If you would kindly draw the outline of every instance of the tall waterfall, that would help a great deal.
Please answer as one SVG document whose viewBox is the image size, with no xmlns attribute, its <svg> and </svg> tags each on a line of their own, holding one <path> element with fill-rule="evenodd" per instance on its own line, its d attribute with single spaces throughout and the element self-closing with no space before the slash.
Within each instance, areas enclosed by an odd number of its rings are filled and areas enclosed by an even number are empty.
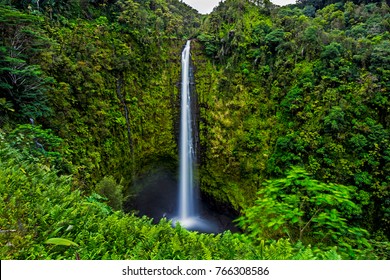
<svg viewBox="0 0 390 280">
<path fill-rule="evenodd" d="M 188 40 L 182 52 L 182 63 L 181 94 L 180 135 L 178 143 L 179 149 L 179 157 L 178 182 L 174 175 L 163 166 L 139 181 L 139 185 L 142 189 L 135 199 L 136 209 L 140 209 L 140 215 L 147 215 L 157 221 L 162 218 L 168 218 L 174 227 L 179 223 L 181 227 L 195 231 L 213 233 L 221 232 L 226 229 L 233 229 L 233 225 L 230 226 L 231 219 L 223 213 L 217 213 L 207 205 L 207 202 L 201 200 L 199 190 L 196 155 L 198 143 L 197 116 L 199 113 L 196 108 L 197 100 L 195 89 L 195 81 L 191 61 L 190 47 L 191 43 Z"/>
<path fill-rule="evenodd" d="M 181 94 L 181 108 L 180 131 L 179 154 L 179 186 L 178 219 L 184 226 L 189 223 L 191 219 L 197 215 L 196 210 L 196 199 L 195 195 L 194 170 L 195 150 L 194 146 L 193 131 L 192 132 L 193 122 L 191 108 L 190 79 L 190 41 L 187 41 L 186 45 L 182 53 L 182 71 Z"/>
<path fill-rule="evenodd" d="M 217 232 L 218 229 L 214 223 L 201 216 L 198 205 L 198 188 L 194 174 L 196 169 L 195 158 L 195 145 L 194 136 L 195 122 L 194 115 L 191 111 L 193 107 L 191 103 L 191 91 L 191 79 L 192 75 L 190 65 L 190 46 L 191 42 L 188 40 L 182 53 L 181 109 L 180 130 L 179 153 L 179 180 L 178 211 L 177 215 L 173 220 L 174 226 L 178 221 L 185 229 L 194 230 L 205 232 Z"/>
</svg>

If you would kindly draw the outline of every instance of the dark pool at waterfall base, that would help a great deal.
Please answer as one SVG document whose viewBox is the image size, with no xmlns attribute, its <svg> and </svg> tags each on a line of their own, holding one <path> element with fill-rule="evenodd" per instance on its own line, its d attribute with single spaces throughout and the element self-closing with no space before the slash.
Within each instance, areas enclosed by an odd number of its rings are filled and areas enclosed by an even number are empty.
<svg viewBox="0 0 390 280">
<path fill-rule="evenodd" d="M 189 230 L 205 233 L 220 233 L 227 230 L 234 232 L 239 231 L 233 222 L 234 217 L 229 213 L 221 213 L 216 211 L 206 203 L 198 199 L 199 215 L 185 220 L 180 220 L 177 213 L 178 191 L 178 185 L 177 180 L 173 174 L 164 170 L 159 170 L 145 176 L 135 184 L 141 190 L 133 200 L 129 203 L 132 208 L 137 210 L 140 216 L 146 215 L 151 218 L 157 223 L 164 217 L 172 221 L 173 227 L 178 221 L 181 226 Z"/>
</svg>

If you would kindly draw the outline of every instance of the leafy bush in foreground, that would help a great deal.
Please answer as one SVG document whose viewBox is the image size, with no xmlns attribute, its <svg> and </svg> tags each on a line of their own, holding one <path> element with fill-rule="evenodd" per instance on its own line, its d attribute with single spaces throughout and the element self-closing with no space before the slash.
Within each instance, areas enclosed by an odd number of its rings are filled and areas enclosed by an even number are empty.
<svg viewBox="0 0 390 280">
<path fill-rule="evenodd" d="M 301 168 L 296 167 L 289 171 L 285 178 L 266 181 L 258 193 L 259 197 L 256 201 L 254 206 L 245 210 L 244 216 L 239 219 L 240 225 L 247 230 L 250 236 L 255 239 L 267 239 L 288 238 L 293 242 L 301 242 L 306 245 L 313 244 L 320 248 L 328 248 L 335 245 L 349 258 L 355 258 L 364 250 L 370 248 L 368 241 L 368 231 L 353 225 L 352 220 L 357 218 L 362 212 L 360 206 L 353 201 L 353 195 L 356 191 L 355 187 L 320 182 L 311 178 L 307 172 Z"/>
</svg>

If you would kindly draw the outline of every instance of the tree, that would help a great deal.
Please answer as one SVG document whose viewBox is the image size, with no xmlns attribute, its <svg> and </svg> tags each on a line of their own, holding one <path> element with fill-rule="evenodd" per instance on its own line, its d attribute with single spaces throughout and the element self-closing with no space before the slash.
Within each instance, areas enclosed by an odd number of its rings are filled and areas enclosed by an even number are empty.
<svg viewBox="0 0 390 280">
<path fill-rule="evenodd" d="M 9 8 L 0 7 L 0 70 L 0 100 L 2 100 L 2 109 L 3 113 L 13 115 L 14 112 L 16 118 L 33 119 L 50 115 L 51 111 L 45 93 L 47 86 L 51 79 L 44 76 L 39 66 L 28 62 L 28 57 L 32 55 L 38 44 L 38 34 L 33 25 L 37 19 L 33 16 L 26 15 Z"/>
<path fill-rule="evenodd" d="M 108 199 L 108 200 L 107 204 L 113 208 L 115 210 L 122 210 L 122 206 L 125 199 L 123 195 L 123 186 L 116 183 L 114 178 L 111 176 L 107 176 L 109 177 L 105 177 L 96 185 L 98 193 L 102 195 Z"/>
<path fill-rule="evenodd" d="M 324 248 L 337 246 L 350 256 L 354 257 L 358 250 L 369 246 L 366 239 L 368 233 L 364 229 L 354 226 L 352 221 L 362 213 L 359 205 L 353 202 L 352 194 L 357 190 L 353 187 L 334 184 L 326 184 L 310 178 L 309 174 L 302 168 L 296 167 L 287 173 L 285 178 L 266 181 L 258 193 L 259 198 L 255 201 L 255 205 L 245 210 L 242 217 L 238 219 L 239 225 L 248 232 L 250 236 L 258 240 L 269 239 L 289 238 L 292 242 L 301 242 L 305 244 L 312 244 Z"/>
<path fill-rule="evenodd" d="M 385 84 L 390 85 L 389 80 L 390 82 L 390 40 L 383 40 L 383 41 L 374 47 L 371 56 L 371 65 L 370 70 L 378 75 L 378 79 L 379 79 Z"/>
</svg>

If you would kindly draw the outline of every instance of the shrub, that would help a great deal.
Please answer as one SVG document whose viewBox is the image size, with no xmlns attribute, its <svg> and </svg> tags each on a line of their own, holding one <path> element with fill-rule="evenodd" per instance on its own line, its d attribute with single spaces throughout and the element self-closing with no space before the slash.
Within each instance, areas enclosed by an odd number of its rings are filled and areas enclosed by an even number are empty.
<svg viewBox="0 0 390 280">
<path fill-rule="evenodd" d="M 123 195 L 123 186 L 116 183 L 115 179 L 111 176 L 106 176 L 96 185 L 97 191 L 99 194 L 107 198 L 108 200 L 108 205 L 112 207 L 115 210 L 121 210 L 125 199 Z"/>
</svg>

